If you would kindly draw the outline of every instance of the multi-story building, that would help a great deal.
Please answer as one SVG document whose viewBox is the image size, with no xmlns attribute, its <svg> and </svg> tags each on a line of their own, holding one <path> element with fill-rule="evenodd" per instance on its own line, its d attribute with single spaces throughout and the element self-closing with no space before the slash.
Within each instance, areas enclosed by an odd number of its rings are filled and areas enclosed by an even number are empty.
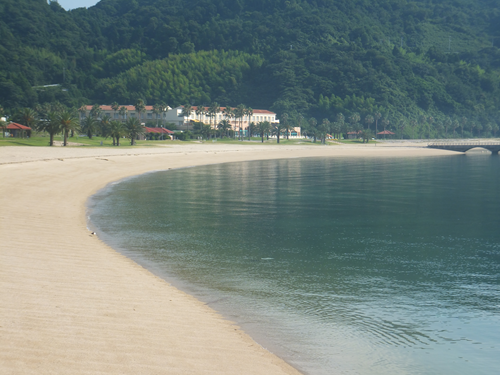
<svg viewBox="0 0 500 375">
<path fill-rule="evenodd" d="M 180 106 L 173 108 L 167 106 L 167 110 L 160 113 L 155 113 L 153 106 L 145 106 L 145 110 L 141 114 L 140 122 L 144 125 L 148 122 L 157 122 L 159 126 L 170 123 L 175 124 L 178 129 L 191 129 L 193 123 L 200 122 L 207 124 L 211 124 L 214 128 L 223 120 L 229 121 L 232 130 L 237 131 L 241 130 L 246 136 L 248 125 L 252 122 L 256 124 L 260 122 L 267 121 L 271 124 L 279 123 L 276 113 L 266 110 L 258 109 L 254 109 L 252 115 L 246 115 L 241 118 L 229 117 L 225 114 L 226 107 L 221 107 L 219 112 L 210 117 L 208 111 L 208 107 L 203 107 L 201 114 L 197 106 L 193 106 L 189 116 L 184 116 L 184 107 Z M 135 106 L 131 105 L 119 106 L 120 110 L 116 111 L 109 105 L 100 105 L 101 117 L 108 116 L 112 119 L 125 121 L 130 117 L 137 117 L 138 115 Z M 87 105 L 80 110 L 80 118 L 83 119 L 89 115 L 93 106 Z M 300 137 L 300 128 L 297 127 L 292 130 L 290 135 L 294 137 Z M 125 107 L 125 111 L 120 109 Z M 232 108 L 233 112 L 236 109 Z"/>
</svg>

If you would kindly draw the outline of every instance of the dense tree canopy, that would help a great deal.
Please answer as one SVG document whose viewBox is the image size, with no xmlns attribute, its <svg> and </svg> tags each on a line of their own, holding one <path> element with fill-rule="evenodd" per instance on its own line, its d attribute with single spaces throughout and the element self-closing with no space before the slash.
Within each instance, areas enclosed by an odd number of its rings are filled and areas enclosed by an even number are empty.
<svg viewBox="0 0 500 375">
<path fill-rule="evenodd" d="M 483 127 L 498 124 L 500 100 L 500 4 L 494 0 L 132 0 L 102 0 L 94 7 L 66 12 L 56 3 L 43 0 L 3 0 L 0 4 L 0 105 L 12 112 L 17 108 L 57 101 L 76 107 L 84 103 L 109 103 L 132 104 L 139 96 L 149 103 L 208 105 L 213 101 L 234 106 L 242 102 L 254 108 L 270 108 L 295 118 L 300 114 L 333 120 L 340 112 L 347 118 L 357 112 L 365 125 L 365 117 L 377 113 L 395 123 L 398 118 L 433 117 L 433 124 L 445 123 L 447 117 L 466 118 Z"/>
</svg>

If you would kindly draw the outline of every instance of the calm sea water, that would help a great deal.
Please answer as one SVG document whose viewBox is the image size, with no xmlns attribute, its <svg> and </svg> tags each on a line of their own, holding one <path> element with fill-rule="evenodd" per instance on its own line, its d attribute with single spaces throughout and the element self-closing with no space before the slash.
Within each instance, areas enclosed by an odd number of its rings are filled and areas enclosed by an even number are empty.
<svg viewBox="0 0 500 375">
<path fill-rule="evenodd" d="M 98 193 L 89 205 L 92 223 L 104 240 L 237 322 L 260 343 L 306 373 L 313 375 L 334 374 L 498 374 L 500 366 L 500 158 L 486 153 L 433 158 L 393 159 L 384 158 L 356 159 L 314 158 L 225 164 L 153 173 L 117 183 Z"/>
</svg>

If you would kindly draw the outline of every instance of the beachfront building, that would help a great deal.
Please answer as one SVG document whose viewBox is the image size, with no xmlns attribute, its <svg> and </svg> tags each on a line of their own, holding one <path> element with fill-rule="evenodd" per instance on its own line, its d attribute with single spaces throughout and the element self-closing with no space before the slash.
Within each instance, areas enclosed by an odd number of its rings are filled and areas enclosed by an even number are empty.
<svg viewBox="0 0 500 375">
<path fill-rule="evenodd" d="M 118 110 L 114 110 L 111 105 L 100 105 L 101 113 L 98 119 L 102 119 L 106 116 L 113 120 L 126 121 L 130 117 L 137 117 L 139 116 L 134 105 L 120 105 Z M 153 106 L 145 106 L 145 108 L 141 115 L 140 122 L 144 125 L 148 122 L 155 122 L 161 125 L 165 123 L 172 122 L 167 120 L 167 114 L 173 109 L 167 106 L 167 111 L 163 111 L 157 114 Z M 93 107 L 91 104 L 80 108 L 80 120 L 82 120 L 89 116 Z"/>
<path fill-rule="evenodd" d="M 251 115 L 245 115 L 241 118 L 229 117 L 226 114 L 226 107 L 220 107 L 220 110 L 212 116 L 209 113 L 209 108 L 192 106 L 190 116 L 183 116 L 184 106 L 180 106 L 173 109 L 166 115 L 169 116 L 176 114 L 179 128 L 187 128 L 192 127 L 194 123 L 200 123 L 209 124 L 215 129 L 219 123 L 224 120 L 228 121 L 233 131 L 237 132 L 241 130 L 244 137 L 248 136 L 248 127 L 250 123 L 259 124 L 257 123 L 267 121 L 272 125 L 280 122 L 275 113 L 268 110 L 260 109 L 253 109 Z M 290 137 L 301 137 L 300 127 L 295 127 L 290 130 Z M 232 111 L 234 112 L 236 108 L 231 107 Z"/>
</svg>

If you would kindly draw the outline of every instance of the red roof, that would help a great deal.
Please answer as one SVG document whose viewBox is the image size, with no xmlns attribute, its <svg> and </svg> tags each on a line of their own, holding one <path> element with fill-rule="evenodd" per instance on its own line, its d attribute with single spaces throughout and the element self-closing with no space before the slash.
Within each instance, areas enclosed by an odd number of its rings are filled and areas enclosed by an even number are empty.
<svg viewBox="0 0 500 375">
<path fill-rule="evenodd" d="M 144 128 L 146 133 L 161 133 L 170 134 L 174 134 L 174 132 L 168 129 L 164 128 L 152 128 L 146 127 Z"/>
<path fill-rule="evenodd" d="M 393 135 L 396 134 L 387 130 L 385 130 L 376 134 L 379 135 Z"/>
<path fill-rule="evenodd" d="M 8 130 L 32 130 L 31 128 L 17 123 L 11 122 L 7 127 Z"/>
</svg>

